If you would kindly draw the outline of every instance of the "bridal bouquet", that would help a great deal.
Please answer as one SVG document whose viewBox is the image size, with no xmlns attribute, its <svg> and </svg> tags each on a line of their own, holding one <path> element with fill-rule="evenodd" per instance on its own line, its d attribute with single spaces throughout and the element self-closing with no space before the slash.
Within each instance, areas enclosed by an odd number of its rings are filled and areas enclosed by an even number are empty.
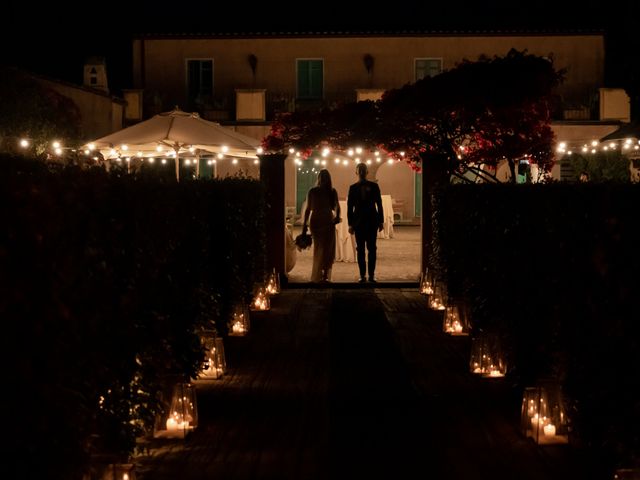
<svg viewBox="0 0 640 480">
<path fill-rule="evenodd" d="M 301 251 L 309 248 L 312 244 L 312 238 L 310 234 L 306 233 L 306 231 L 298 235 L 295 239 L 295 244 L 298 250 Z"/>
</svg>

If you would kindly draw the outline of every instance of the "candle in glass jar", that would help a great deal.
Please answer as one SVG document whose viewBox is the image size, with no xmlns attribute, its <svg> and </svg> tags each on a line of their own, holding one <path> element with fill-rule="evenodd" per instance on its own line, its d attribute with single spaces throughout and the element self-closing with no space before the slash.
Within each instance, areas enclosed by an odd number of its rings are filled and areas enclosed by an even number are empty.
<svg viewBox="0 0 640 480">
<path fill-rule="evenodd" d="M 172 417 L 169 417 L 166 422 L 166 426 L 167 430 L 176 430 L 177 428 L 177 424 L 176 420 Z"/>
<path fill-rule="evenodd" d="M 190 422 L 186 421 L 177 421 L 174 417 L 169 417 L 166 422 L 166 426 L 167 430 L 180 430 L 188 428 Z"/>
<path fill-rule="evenodd" d="M 543 431 L 545 436 L 550 437 L 555 436 L 556 434 L 556 429 L 555 425 L 551 424 L 550 424 L 543 426 Z"/>
<path fill-rule="evenodd" d="M 533 429 L 535 430 L 538 428 L 539 422 L 539 417 L 537 413 L 532 417 L 531 418 L 531 424 Z"/>
<path fill-rule="evenodd" d="M 240 321 L 238 321 L 233 324 L 232 329 L 233 333 L 244 333 L 244 328 Z"/>
</svg>

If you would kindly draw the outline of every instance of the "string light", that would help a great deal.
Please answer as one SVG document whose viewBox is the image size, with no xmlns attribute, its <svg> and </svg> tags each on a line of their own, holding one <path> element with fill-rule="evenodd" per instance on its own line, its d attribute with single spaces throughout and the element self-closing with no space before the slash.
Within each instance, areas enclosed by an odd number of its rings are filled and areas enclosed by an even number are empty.
<svg viewBox="0 0 640 480">
<path fill-rule="evenodd" d="M 26 148 L 30 145 L 29 141 L 26 139 L 21 139 L 20 142 L 19 141 L 21 147 Z"/>
</svg>

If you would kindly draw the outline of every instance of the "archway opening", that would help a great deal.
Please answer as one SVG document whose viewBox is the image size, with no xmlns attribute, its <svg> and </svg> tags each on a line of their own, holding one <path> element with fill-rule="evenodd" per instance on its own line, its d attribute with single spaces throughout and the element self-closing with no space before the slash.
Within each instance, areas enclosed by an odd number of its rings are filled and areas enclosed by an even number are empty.
<svg viewBox="0 0 640 480">
<path fill-rule="evenodd" d="M 300 251 L 291 246 L 291 241 L 301 233 L 308 190 L 316 185 L 318 172 L 324 168 L 330 172 L 333 185 L 337 192 L 343 221 L 336 226 L 336 254 L 330 280 L 334 283 L 350 283 L 358 280 L 359 274 L 357 261 L 355 236 L 348 233 L 347 214 L 347 197 L 350 185 L 358 180 L 355 170 L 357 163 L 367 163 L 369 168 L 368 179 L 377 183 L 381 190 L 385 223 L 382 231 L 378 233 L 376 279 L 380 282 L 417 282 L 420 272 L 421 235 L 420 220 L 420 176 L 407 163 L 395 161 L 375 152 L 348 153 L 344 152 L 332 152 L 323 156 L 322 152 L 314 151 L 306 159 L 291 153 L 285 162 L 285 196 L 288 236 L 288 278 L 290 283 L 306 283 L 310 281 L 313 259 L 313 247 Z"/>
</svg>

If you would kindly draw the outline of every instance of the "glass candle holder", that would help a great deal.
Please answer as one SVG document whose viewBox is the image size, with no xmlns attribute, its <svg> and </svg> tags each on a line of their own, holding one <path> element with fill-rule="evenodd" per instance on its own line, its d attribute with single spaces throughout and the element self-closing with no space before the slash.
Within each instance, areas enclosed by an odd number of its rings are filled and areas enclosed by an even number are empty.
<svg viewBox="0 0 640 480">
<path fill-rule="evenodd" d="M 504 377 L 507 371 L 507 367 L 504 353 L 501 345 L 500 338 L 496 335 L 481 333 L 480 335 L 472 339 L 472 343 L 470 359 L 470 368 L 471 372 L 488 378 L 497 378 Z"/>
<path fill-rule="evenodd" d="M 559 385 L 548 384 L 544 386 L 527 387 L 523 394 L 521 417 L 521 428 L 524 435 L 532 439 L 537 443 L 542 445 L 555 444 L 564 444 L 568 443 L 569 420 L 567 416 Z"/>
</svg>

